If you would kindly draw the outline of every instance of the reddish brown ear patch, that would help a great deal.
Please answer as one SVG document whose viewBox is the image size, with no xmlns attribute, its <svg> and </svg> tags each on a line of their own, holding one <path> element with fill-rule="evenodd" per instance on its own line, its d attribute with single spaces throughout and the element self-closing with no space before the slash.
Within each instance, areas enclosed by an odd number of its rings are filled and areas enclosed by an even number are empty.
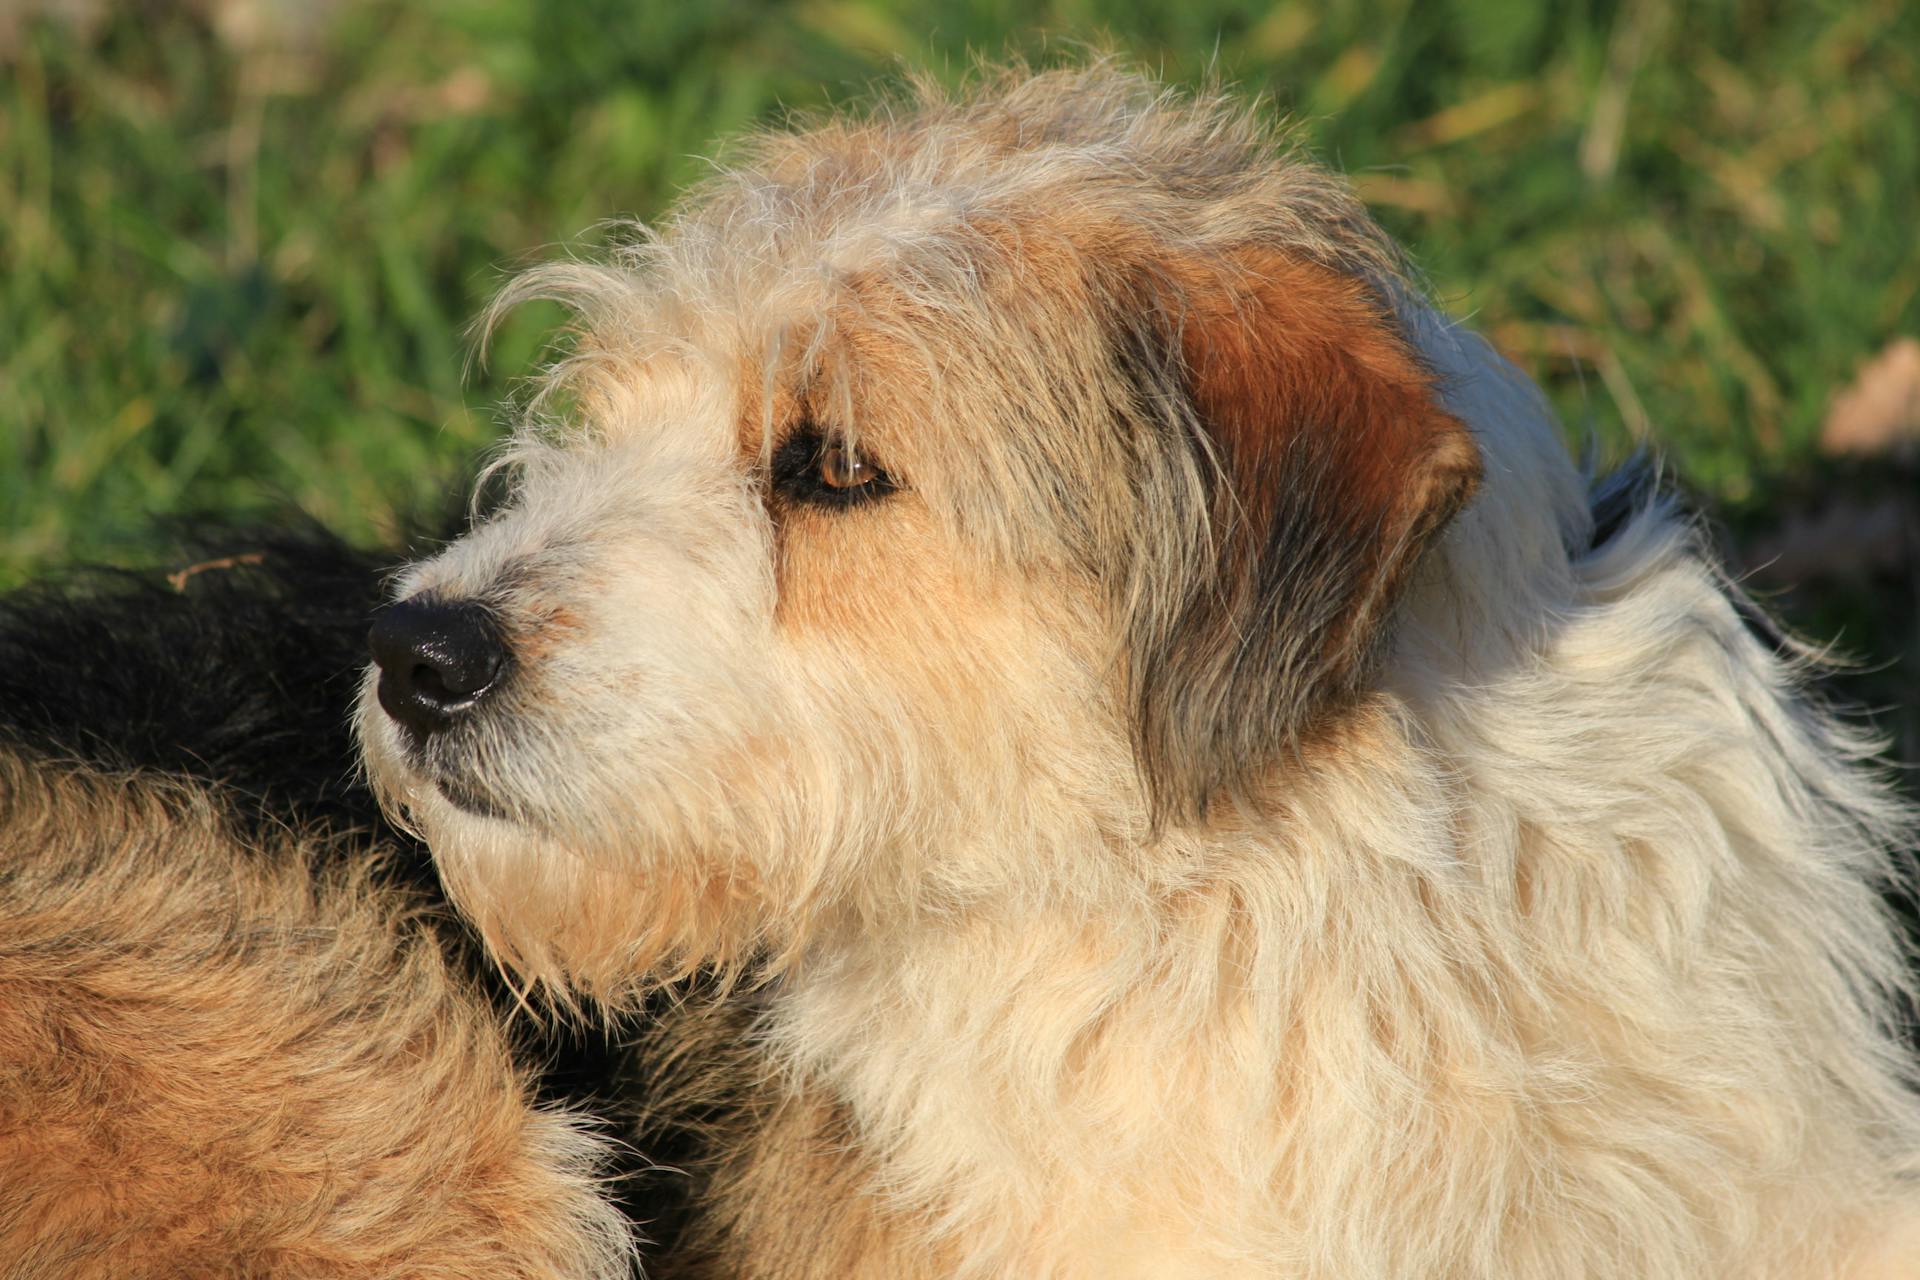
<svg viewBox="0 0 1920 1280">
<path fill-rule="evenodd" d="M 1236 789 L 1362 690 L 1379 652 L 1390 607 L 1418 554 L 1475 492 L 1480 456 L 1465 426 L 1441 407 L 1431 379 L 1367 284 L 1315 263 L 1265 249 L 1161 265 L 1170 347 L 1213 482 L 1211 564 L 1179 597 L 1176 613 L 1136 632 L 1148 645 L 1135 653 L 1140 755 L 1159 809 L 1192 816 L 1222 789 Z"/>
<path fill-rule="evenodd" d="M 1330 515 L 1344 514 L 1357 526 L 1412 531 L 1438 509 L 1448 516 L 1471 495 L 1480 474 L 1479 454 L 1463 424 L 1440 407 L 1431 381 L 1363 283 L 1322 266 L 1269 251 L 1247 251 L 1202 270 L 1175 268 L 1181 288 L 1180 347 L 1194 408 L 1217 449 L 1252 527 L 1262 526 L 1285 497 L 1288 463 L 1304 452 L 1335 454 L 1340 463 L 1326 478 L 1339 483 L 1340 501 Z"/>
</svg>

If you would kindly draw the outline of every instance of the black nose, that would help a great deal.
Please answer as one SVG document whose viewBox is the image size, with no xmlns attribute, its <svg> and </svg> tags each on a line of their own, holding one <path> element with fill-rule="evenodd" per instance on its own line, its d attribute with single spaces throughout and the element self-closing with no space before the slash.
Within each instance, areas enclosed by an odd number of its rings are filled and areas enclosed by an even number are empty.
<svg viewBox="0 0 1920 1280">
<path fill-rule="evenodd" d="M 389 715 L 421 736 L 443 731 L 469 712 L 498 687 L 507 665 L 507 654 L 492 613 L 472 602 L 444 602 L 417 596 L 385 608 L 376 617 L 369 634 L 369 648 L 381 671 L 377 697 Z"/>
</svg>

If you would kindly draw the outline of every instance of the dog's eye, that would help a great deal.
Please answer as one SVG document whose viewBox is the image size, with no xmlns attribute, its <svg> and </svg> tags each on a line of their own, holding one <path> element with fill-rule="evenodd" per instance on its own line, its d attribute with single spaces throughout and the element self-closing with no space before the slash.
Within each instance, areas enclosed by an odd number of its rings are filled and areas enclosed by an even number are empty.
<svg viewBox="0 0 1920 1280">
<path fill-rule="evenodd" d="M 819 456 L 818 474 L 820 481 L 831 488 L 844 490 L 874 483 L 879 474 L 876 468 L 848 448 L 840 445 L 830 445 Z"/>
<path fill-rule="evenodd" d="M 771 477 L 774 494 L 787 501 L 829 507 L 845 507 L 878 499 L 892 493 L 898 486 L 882 468 L 844 443 L 828 440 L 818 429 L 808 426 L 795 431 L 777 448 L 772 459 Z"/>
</svg>

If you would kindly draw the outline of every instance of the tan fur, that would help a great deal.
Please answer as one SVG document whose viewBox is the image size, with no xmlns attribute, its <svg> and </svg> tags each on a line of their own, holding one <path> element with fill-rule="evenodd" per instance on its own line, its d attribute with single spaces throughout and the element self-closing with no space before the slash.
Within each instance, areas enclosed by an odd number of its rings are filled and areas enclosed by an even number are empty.
<svg viewBox="0 0 1920 1280">
<path fill-rule="evenodd" d="M 536 1277 L 604 1280 L 626 1274 L 627 1229 L 594 1182 L 604 1145 L 573 1118 L 536 1107 L 486 1002 L 448 972 L 428 922 L 365 868 L 320 870 L 299 847 L 245 848 L 225 830 L 215 800 L 183 785 L 29 762 L 0 752 L 0 1273 L 23 1280 L 132 1280 L 136 1277 Z"/>
<path fill-rule="evenodd" d="M 816 1094 L 772 1094 L 767 1110 L 751 1117 L 751 1130 L 716 1174 L 708 1193 L 709 1214 L 687 1260 L 665 1259 L 661 1280 L 685 1273 L 753 1280 L 928 1280 L 947 1273 L 951 1267 L 924 1243 L 925 1224 L 884 1204 L 874 1185 L 874 1171 L 861 1153 L 850 1119 L 830 1099 Z"/>
<path fill-rule="evenodd" d="M 421 746 L 386 719 L 370 671 L 358 723 L 375 786 L 429 841 L 455 898 L 529 981 L 624 1000 L 701 963 L 757 982 L 748 1071 L 767 1092 L 711 1191 L 722 1275 L 1537 1280 L 1800 1280 L 1856 1274 L 1914 1210 L 1920 1116 L 1887 1001 L 1910 984 L 1877 887 L 1912 841 L 1911 818 L 1864 762 L 1872 747 L 1807 701 L 1803 662 L 1761 645 L 1686 519 L 1651 499 L 1597 547 L 1585 489 L 1538 394 L 1479 341 L 1438 317 L 1345 187 L 1225 98 L 1185 98 L 1104 66 L 985 83 L 755 142 L 612 262 L 536 269 L 501 299 L 554 296 L 577 308 L 585 337 L 554 369 L 502 463 L 514 489 L 503 511 L 401 577 L 396 592 L 484 602 L 509 632 L 564 611 L 477 714 Z M 774 485 L 768 461 L 803 430 L 857 449 L 899 482 L 889 497 L 840 510 Z M 453 805 L 447 787 L 479 788 L 498 817 Z"/>
</svg>

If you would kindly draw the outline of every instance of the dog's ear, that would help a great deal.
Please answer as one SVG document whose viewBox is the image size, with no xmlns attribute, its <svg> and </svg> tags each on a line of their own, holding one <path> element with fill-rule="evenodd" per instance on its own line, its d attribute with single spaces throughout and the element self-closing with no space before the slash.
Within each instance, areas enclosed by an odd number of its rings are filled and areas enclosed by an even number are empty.
<svg viewBox="0 0 1920 1280">
<path fill-rule="evenodd" d="M 1234 793 L 1360 695 L 1372 673 L 1399 590 L 1424 549 L 1472 496 L 1480 475 L 1480 454 L 1465 425 L 1441 408 L 1433 383 L 1377 292 L 1366 283 L 1312 262 L 1263 250 L 1154 265 L 1143 320 L 1132 330 L 1154 372 L 1148 402 L 1171 407 L 1184 419 L 1167 448 L 1192 450 L 1206 496 L 1206 540 L 1157 584 L 1133 589 L 1128 623 L 1137 752 L 1158 816 L 1178 821 L 1197 819 L 1221 792 Z"/>
</svg>

